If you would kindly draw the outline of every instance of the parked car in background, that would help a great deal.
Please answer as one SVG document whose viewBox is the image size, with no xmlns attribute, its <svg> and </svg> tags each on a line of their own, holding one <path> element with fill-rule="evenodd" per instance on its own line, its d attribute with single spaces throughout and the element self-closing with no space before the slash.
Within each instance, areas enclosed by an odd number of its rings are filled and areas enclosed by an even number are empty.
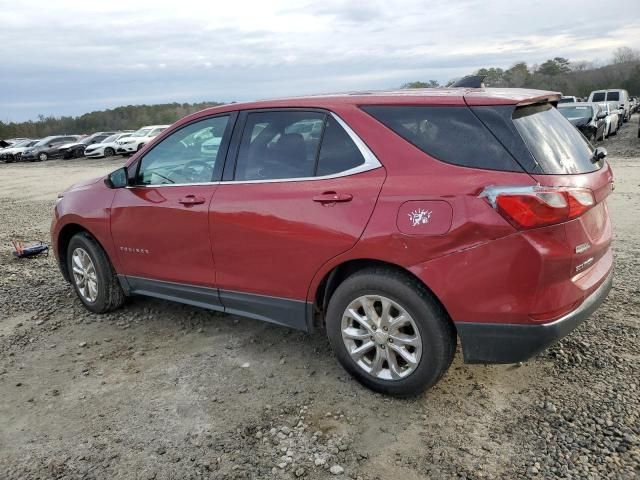
<svg viewBox="0 0 640 480">
<path fill-rule="evenodd" d="M 22 154 L 22 160 L 31 161 L 45 161 L 52 157 L 51 156 L 61 145 L 72 142 L 77 142 L 80 136 L 76 135 L 55 135 L 46 137 L 40 140 L 34 145 L 32 147 L 28 147 Z"/>
<path fill-rule="evenodd" d="M 207 109 L 182 119 L 108 176 L 81 182 L 62 193 L 55 207 L 51 233 L 54 253 L 64 276 L 88 311 L 101 314 L 122 306 L 127 295 L 145 295 L 245 316 L 305 331 L 323 330 L 342 366 L 365 386 L 387 394 L 414 395 L 437 383 L 451 365 L 459 338 L 466 363 L 514 363 L 526 360 L 562 338 L 587 319 L 606 298 L 613 280 L 612 229 L 606 204 L 614 180 L 603 149 L 593 147 L 553 106 L 560 97 L 552 92 L 517 89 L 452 88 L 310 97 L 228 105 Z M 216 149 L 201 148 L 213 131 L 221 140 Z"/>
<path fill-rule="evenodd" d="M 609 89 L 605 90 L 600 90 L 592 91 L 587 102 L 602 103 L 600 102 L 616 101 L 624 111 L 623 116 L 623 122 L 628 121 L 631 115 L 629 101 L 629 96 L 627 91 L 623 89 Z"/>
<path fill-rule="evenodd" d="M 131 134 L 130 136 L 122 138 L 117 141 L 117 147 L 116 154 L 130 155 L 136 152 L 167 128 L 170 126 L 168 125 L 154 125 L 143 127 Z"/>
<path fill-rule="evenodd" d="M 580 102 L 580 103 L 559 104 L 558 109 L 562 115 L 566 118 L 577 128 L 578 128 L 589 141 L 593 142 L 605 138 L 606 118 L 607 114 L 602 109 L 599 103 Z"/>
<path fill-rule="evenodd" d="M 90 158 L 110 157 L 116 155 L 117 145 L 117 140 L 130 136 L 133 130 L 125 130 L 127 131 L 118 132 L 106 138 L 99 143 L 92 144 L 86 147 L 84 153 L 85 157 Z"/>
<path fill-rule="evenodd" d="M 600 105 L 603 112 L 606 113 L 605 122 L 605 132 L 604 136 L 605 138 L 611 135 L 616 135 L 619 128 L 622 124 L 622 111 L 619 107 L 619 104 L 616 102 L 605 102 Z"/>
<path fill-rule="evenodd" d="M 572 96 L 562 96 L 558 101 L 559 105 L 561 103 L 576 103 L 582 101 L 578 98 L 580 97 Z"/>
<path fill-rule="evenodd" d="M 632 114 L 636 112 L 638 109 L 638 98 L 634 96 L 635 97 L 630 97 L 630 111 Z"/>
<path fill-rule="evenodd" d="M 10 163 L 20 161 L 23 152 L 36 144 L 39 140 L 23 140 L 18 142 L 17 142 L 9 147 L 0 150 L 0 160 L 6 163 Z"/>
<path fill-rule="evenodd" d="M 106 138 L 114 134 L 116 132 L 97 132 L 93 134 L 83 138 L 78 141 L 62 145 L 53 153 L 52 158 L 61 158 L 65 159 L 78 158 L 82 157 L 87 146 L 102 142 Z"/>
</svg>

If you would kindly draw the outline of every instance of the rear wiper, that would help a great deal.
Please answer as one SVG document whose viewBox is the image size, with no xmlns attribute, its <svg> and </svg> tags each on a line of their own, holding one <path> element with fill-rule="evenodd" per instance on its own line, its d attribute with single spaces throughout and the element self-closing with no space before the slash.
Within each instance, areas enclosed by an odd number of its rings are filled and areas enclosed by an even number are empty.
<svg viewBox="0 0 640 480">
<path fill-rule="evenodd" d="M 592 163 L 596 163 L 606 157 L 608 153 L 606 149 L 603 147 L 596 147 L 594 151 L 592 158 L 591 156 L 591 161 Z"/>
</svg>

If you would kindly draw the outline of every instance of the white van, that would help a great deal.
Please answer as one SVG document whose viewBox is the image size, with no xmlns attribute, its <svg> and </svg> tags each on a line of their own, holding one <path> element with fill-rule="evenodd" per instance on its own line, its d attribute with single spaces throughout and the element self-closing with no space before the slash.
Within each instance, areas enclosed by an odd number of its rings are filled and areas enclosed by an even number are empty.
<svg viewBox="0 0 640 480">
<path fill-rule="evenodd" d="M 593 102 L 600 103 L 613 101 L 614 102 L 619 102 L 620 108 L 624 110 L 623 119 L 624 122 L 628 121 L 631 115 L 630 108 L 629 96 L 627 91 L 623 89 L 608 89 L 606 90 L 596 90 L 591 92 L 589 96 L 588 102 Z"/>
</svg>

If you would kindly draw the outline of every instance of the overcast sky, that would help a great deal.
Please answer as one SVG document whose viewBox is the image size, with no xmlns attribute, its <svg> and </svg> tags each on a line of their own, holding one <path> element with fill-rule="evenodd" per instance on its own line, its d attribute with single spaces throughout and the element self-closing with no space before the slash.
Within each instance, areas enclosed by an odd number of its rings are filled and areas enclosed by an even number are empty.
<svg viewBox="0 0 640 480">
<path fill-rule="evenodd" d="M 385 1 L 281 0 L 243 1 L 183 0 L 167 2 L 156 0 L 100 1 L 82 0 L 0 0 L 0 121 L 19 121 L 43 115 L 75 115 L 94 110 L 130 104 L 199 101 L 238 101 L 300 94 L 396 87 L 408 81 L 435 79 L 443 82 L 487 66 L 508 67 L 520 59 L 534 65 L 554 56 L 565 56 L 572 60 L 607 61 L 617 46 L 640 48 L 640 0 L 542 0 L 538 1 L 504 0 Z"/>
</svg>

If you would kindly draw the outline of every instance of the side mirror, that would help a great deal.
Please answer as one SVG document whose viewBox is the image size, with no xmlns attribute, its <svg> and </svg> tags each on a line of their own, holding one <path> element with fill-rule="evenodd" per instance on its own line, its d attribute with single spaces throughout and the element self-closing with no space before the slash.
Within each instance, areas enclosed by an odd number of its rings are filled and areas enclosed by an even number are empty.
<svg viewBox="0 0 640 480">
<path fill-rule="evenodd" d="M 128 185 L 128 176 L 126 167 L 122 167 L 109 174 L 104 181 L 106 186 L 112 189 L 123 188 Z"/>
<path fill-rule="evenodd" d="M 598 113 L 596 118 L 599 119 L 603 119 L 607 117 L 607 113 L 605 112 L 602 112 Z"/>
</svg>

